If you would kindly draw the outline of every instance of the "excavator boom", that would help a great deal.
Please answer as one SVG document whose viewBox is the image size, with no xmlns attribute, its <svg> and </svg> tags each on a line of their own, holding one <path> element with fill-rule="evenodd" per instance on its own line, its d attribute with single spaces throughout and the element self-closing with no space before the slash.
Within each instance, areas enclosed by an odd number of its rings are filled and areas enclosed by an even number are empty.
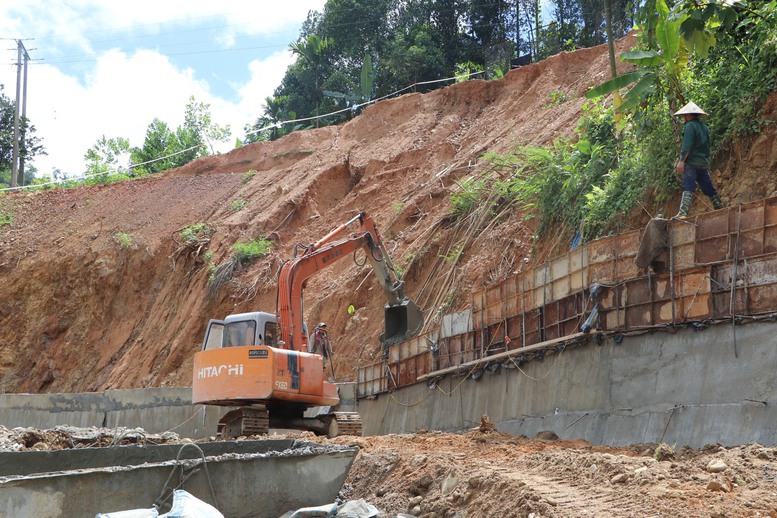
<svg viewBox="0 0 777 518">
<path fill-rule="evenodd" d="M 385 327 L 381 340 L 385 347 L 418 334 L 423 326 L 423 314 L 414 302 L 404 295 L 404 282 L 396 277 L 393 265 L 374 222 L 366 213 L 361 212 L 356 216 L 337 228 L 309 247 L 299 256 L 294 258 L 283 265 L 279 277 L 278 313 L 280 318 L 280 335 L 288 348 L 300 351 L 307 351 L 307 337 L 303 330 L 303 300 L 302 293 L 306 279 L 359 249 L 364 250 L 388 301 L 384 307 Z M 349 227 L 359 223 L 358 230 L 347 237 L 341 237 Z"/>
</svg>

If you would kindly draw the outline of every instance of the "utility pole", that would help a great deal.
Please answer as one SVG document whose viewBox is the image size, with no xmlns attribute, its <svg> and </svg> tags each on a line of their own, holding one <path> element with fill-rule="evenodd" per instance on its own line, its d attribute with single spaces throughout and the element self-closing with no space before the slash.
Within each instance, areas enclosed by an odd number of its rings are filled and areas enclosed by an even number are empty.
<svg viewBox="0 0 777 518">
<path fill-rule="evenodd" d="M 23 184 L 24 164 L 24 159 L 20 155 L 20 103 L 24 105 L 22 116 L 26 121 L 27 71 L 28 69 L 29 55 L 21 39 L 17 40 L 17 73 L 16 96 L 14 119 L 14 135 L 12 165 L 11 183 L 11 187 L 16 187 Z M 22 57 L 24 57 L 24 100 L 21 99 L 22 67 Z"/>
<path fill-rule="evenodd" d="M 515 10 L 516 18 L 516 58 L 521 57 L 520 40 L 520 4 L 522 0 L 516 0 L 516 12 Z"/>
</svg>

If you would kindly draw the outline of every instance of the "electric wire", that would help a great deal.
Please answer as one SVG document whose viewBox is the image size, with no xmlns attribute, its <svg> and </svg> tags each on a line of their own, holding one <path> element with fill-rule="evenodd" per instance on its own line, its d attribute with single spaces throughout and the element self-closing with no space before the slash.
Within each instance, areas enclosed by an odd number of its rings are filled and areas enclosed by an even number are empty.
<svg viewBox="0 0 777 518">
<path fill-rule="evenodd" d="M 460 78 L 476 76 L 485 73 L 481 71 L 468 74 L 450 77 L 432 81 L 418 82 L 386 95 L 363 103 L 329 113 L 311 117 L 277 122 L 268 126 L 245 133 L 248 135 L 278 127 L 287 124 L 322 119 L 334 115 L 348 111 L 353 111 L 360 107 L 369 105 L 399 94 L 416 86 L 455 80 Z M 182 150 L 157 158 L 140 163 L 131 165 L 126 168 L 110 169 L 99 173 L 85 174 L 70 178 L 66 181 L 78 181 L 102 175 L 109 175 L 123 172 L 123 170 L 128 170 L 167 159 L 198 148 L 200 146 L 193 146 Z M 13 191 L 38 188 L 63 183 L 57 179 L 53 181 L 23 186 L 0 188 L 0 192 L 7 191 Z"/>
</svg>

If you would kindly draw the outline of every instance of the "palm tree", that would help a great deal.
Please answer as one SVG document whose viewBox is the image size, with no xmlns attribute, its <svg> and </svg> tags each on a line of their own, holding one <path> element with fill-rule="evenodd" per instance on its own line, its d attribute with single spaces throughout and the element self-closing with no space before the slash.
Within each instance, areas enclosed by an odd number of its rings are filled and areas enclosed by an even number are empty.
<svg viewBox="0 0 777 518">
<path fill-rule="evenodd" d="M 290 49 L 294 54 L 298 55 L 311 71 L 314 77 L 314 86 L 315 114 L 318 118 L 321 98 L 322 94 L 320 90 L 320 86 L 323 82 L 324 71 L 328 66 L 326 52 L 327 48 L 332 44 L 333 40 L 327 37 L 321 38 L 316 35 L 309 35 L 306 40 L 290 44 Z M 318 119 L 316 119 L 316 128 L 319 124 Z"/>
</svg>

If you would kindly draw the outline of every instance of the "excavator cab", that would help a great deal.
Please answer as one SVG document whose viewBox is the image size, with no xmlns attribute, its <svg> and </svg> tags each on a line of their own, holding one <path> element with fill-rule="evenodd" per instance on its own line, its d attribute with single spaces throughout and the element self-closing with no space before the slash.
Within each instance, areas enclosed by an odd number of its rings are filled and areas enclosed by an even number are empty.
<svg viewBox="0 0 777 518">
<path fill-rule="evenodd" d="M 230 315 L 224 320 L 210 320 L 204 337 L 202 350 L 207 350 L 230 347 L 267 345 L 268 346 L 276 346 L 277 327 L 276 315 L 265 312 L 253 312 Z M 307 328 L 303 324 L 303 332 L 307 334 Z"/>
</svg>

